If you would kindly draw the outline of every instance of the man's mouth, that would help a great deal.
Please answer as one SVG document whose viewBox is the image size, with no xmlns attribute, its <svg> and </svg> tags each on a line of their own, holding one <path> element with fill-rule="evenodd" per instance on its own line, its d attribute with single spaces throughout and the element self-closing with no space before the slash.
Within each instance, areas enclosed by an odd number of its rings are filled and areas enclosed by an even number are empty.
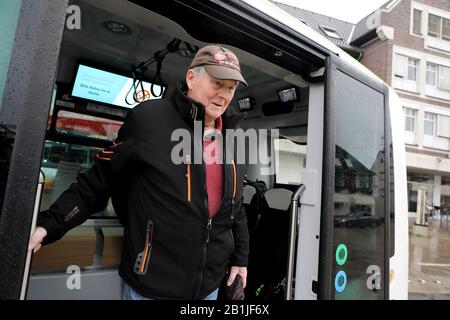
<svg viewBox="0 0 450 320">
<path fill-rule="evenodd" d="M 217 103 L 212 102 L 212 104 L 216 106 L 216 107 L 220 107 L 221 109 L 222 105 Z"/>
</svg>

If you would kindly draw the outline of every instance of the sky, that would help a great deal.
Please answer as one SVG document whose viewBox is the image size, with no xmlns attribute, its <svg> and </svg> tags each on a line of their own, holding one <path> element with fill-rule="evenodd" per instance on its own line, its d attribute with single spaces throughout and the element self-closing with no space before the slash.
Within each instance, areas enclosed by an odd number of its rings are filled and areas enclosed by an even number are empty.
<svg viewBox="0 0 450 320">
<path fill-rule="evenodd" d="M 304 9 L 353 23 L 356 23 L 388 1 L 389 0 L 273 0 L 275 1 Z"/>
</svg>

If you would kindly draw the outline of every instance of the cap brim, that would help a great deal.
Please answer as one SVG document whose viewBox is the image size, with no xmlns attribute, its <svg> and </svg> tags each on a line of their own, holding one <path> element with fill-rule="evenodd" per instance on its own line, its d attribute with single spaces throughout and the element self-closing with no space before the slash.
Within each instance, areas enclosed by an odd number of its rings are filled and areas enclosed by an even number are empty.
<svg viewBox="0 0 450 320">
<path fill-rule="evenodd" d="M 238 81 L 242 83 L 246 86 L 248 87 L 248 85 L 245 80 L 242 76 L 240 72 L 236 70 L 231 68 L 218 65 L 203 65 L 206 71 L 211 77 L 222 80 L 234 80 Z"/>
</svg>

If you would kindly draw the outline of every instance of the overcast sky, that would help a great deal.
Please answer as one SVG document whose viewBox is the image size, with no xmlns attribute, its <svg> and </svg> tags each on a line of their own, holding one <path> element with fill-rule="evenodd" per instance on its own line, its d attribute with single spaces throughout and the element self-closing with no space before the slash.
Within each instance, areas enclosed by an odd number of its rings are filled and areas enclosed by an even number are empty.
<svg viewBox="0 0 450 320">
<path fill-rule="evenodd" d="M 389 0 L 274 0 L 274 1 L 287 4 L 314 12 L 329 16 L 353 23 L 356 23 L 388 1 Z"/>
</svg>

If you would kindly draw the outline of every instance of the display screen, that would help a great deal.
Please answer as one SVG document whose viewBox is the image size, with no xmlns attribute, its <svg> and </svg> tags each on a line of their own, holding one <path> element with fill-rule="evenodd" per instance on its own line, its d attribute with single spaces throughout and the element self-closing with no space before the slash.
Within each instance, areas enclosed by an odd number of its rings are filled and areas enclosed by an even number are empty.
<svg viewBox="0 0 450 320">
<path fill-rule="evenodd" d="M 72 96 L 127 108 L 132 108 L 144 100 L 160 99 L 165 88 L 158 85 L 154 85 L 153 90 L 157 97 L 152 94 L 150 89 L 151 83 L 142 81 L 144 91 L 139 84 L 136 90 L 136 101 L 133 97 L 134 89 L 131 89 L 133 85 L 133 79 L 131 78 L 84 65 L 80 64 L 78 68 L 72 92 Z"/>
</svg>

